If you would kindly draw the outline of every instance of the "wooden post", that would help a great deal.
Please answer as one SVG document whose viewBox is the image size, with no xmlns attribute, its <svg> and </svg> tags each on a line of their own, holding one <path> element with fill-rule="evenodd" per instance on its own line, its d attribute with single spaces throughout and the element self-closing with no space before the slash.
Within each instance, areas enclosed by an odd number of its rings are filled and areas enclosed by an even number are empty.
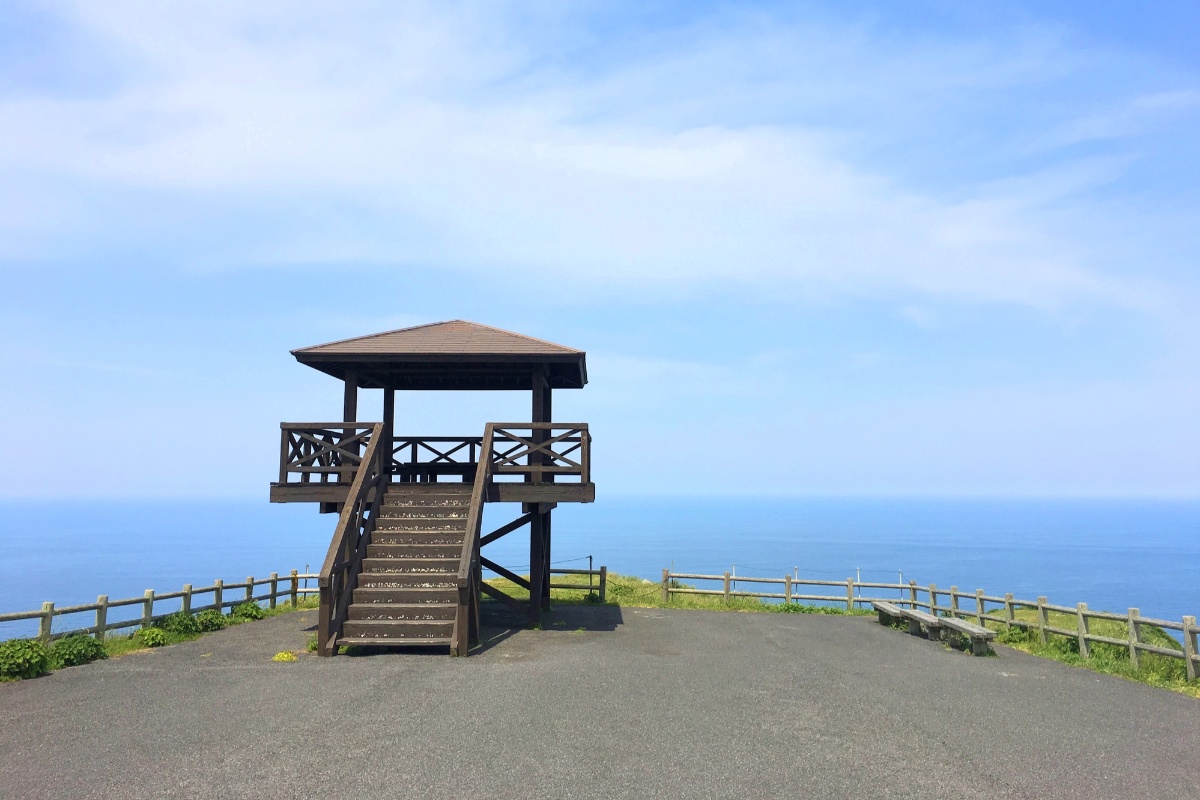
<svg viewBox="0 0 1200 800">
<path fill-rule="evenodd" d="M 181 609 L 185 614 L 191 614 L 192 594 L 192 584 L 185 584 L 183 587 L 183 593 Z"/>
<path fill-rule="evenodd" d="M 142 627 L 147 628 L 151 626 L 153 621 L 153 606 L 155 593 L 153 589 L 147 589 L 144 594 L 142 623 Z"/>
<path fill-rule="evenodd" d="M 662 570 L 661 595 L 661 602 L 665 607 L 669 602 L 669 580 L 670 580 L 668 567 Z"/>
<path fill-rule="evenodd" d="M 1140 642 L 1140 623 L 1139 619 L 1140 613 L 1139 609 L 1135 608 L 1129 608 L 1127 624 L 1128 628 L 1129 656 L 1131 666 L 1135 669 L 1139 669 L 1139 654 L 1137 646 Z"/>
<path fill-rule="evenodd" d="M 269 608 L 275 609 L 277 605 L 278 583 L 278 572 L 270 572 L 270 589 Z"/>
<path fill-rule="evenodd" d="M 1047 644 L 1048 638 L 1046 629 L 1048 625 L 1048 612 L 1046 608 L 1047 599 L 1044 595 L 1037 598 L 1037 609 L 1039 640 L 1042 645 Z"/>
<path fill-rule="evenodd" d="M 852 611 L 854 607 L 854 578 L 847 578 L 846 582 L 847 590 L 847 597 L 846 601 L 847 607 L 847 611 Z"/>
<path fill-rule="evenodd" d="M 39 626 L 39 639 L 44 644 L 49 644 L 51 636 L 54 606 L 54 603 L 50 601 L 45 601 L 42 607 L 42 613 Z"/>
<path fill-rule="evenodd" d="M 544 545 L 543 530 L 544 516 L 540 511 L 538 504 L 532 502 L 529 507 L 533 513 L 530 522 L 530 549 L 529 600 L 528 617 L 531 625 L 540 625 L 542 608 L 541 595 L 541 589 L 544 578 Z"/>
<path fill-rule="evenodd" d="M 293 608 L 297 607 L 298 603 L 299 585 L 298 570 L 293 569 L 291 572 L 291 583 L 290 598 Z"/>
<path fill-rule="evenodd" d="M 1077 603 L 1077 621 L 1078 643 L 1080 656 L 1085 659 L 1090 657 L 1090 644 L 1087 637 L 1089 631 L 1088 620 L 1086 615 L 1087 609 L 1086 603 Z"/>
<path fill-rule="evenodd" d="M 938 616 L 937 612 L 938 608 L 937 603 L 937 598 L 938 590 L 936 584 L 929 584 L 929 590 L 930 606 L 929 613 L 933 616 Z"/>
<path fill-rule="evenodd" d="M 1004 596 L 1005 622 L 1006 630 L 1011 630 L 1014 618 L 1013 597 L 1013 593 L 1006 593 Z"/>
<path fill-rule="evenodd" d="M 784 577 L 785 591 L 785 603 L 790 604 L 792 601 L 792 576 L 788 574 Z"/>
<path fill-rule="evenodd" d="M 223 612 L 223 579 L 216 579 L 214 582 L 214 588 L 213 592 L 214 600 L 214 606 L 218 612 Z"/>
<path fill-rule="evenodd" d="M 107 624 L 108 595 L 101 595 L 97 597 L 96 624 L 95 638 L 102 643 L 105 639 Z"/>
<path fill-rule="evenodd" d="M 600 602 L 603 603 L 606 601 L 607 566 L 601 566 L 599 579 L 599 594 Z"/>
<path fill-rule="evenodd" d="M 976 604 L 976 610 L 977 624 L 983 627 L 984 623 L 983 616 L 985 612 L 984 590 L 980 588 L 976 590 L 975 594 Z"/>
<path fill-rule="evenodd" d="M 958 589 L 957 586 L 952 586 L 950 589 L 950 616 L 956 619 L 959 618 Z"/>
<path fill-rule="evenodd" d="M 352 369 L 347 369 L 344 376 L 344 393 L 342 422 L 355 422 L 357 418 L 357 402 L 358 396 L 357 373 Z M 353 476 L 345 471 L 338 474 L 337 483 L 353 483 Z M 354 428 L 349 427 L 343 429 L 343 440 L 353 438 L 356 432 Z M 361 452 L 359 446 L 355 445 L 348 448 L 353 450 L 356 454 Z"/>
<path fill-rule="evenodd" d="M 915 580 L 910 580 L 909 584 L 910 596 L 910 607 L 913 609 L 917 609 L 917 585 Z"/>
<path fill-rule="evenodd" d="M 249 575 L 246 579 L 246 592 L 244 602 L 250 602 L 253 600 L 254 588 L 254 577 Z"/>
<path fill-rule="evenodd" d="M 1197 649 L 1197 639 L 1196 616 L 1184 616 L 1182 621 L 1183 627 L 1183 641 L 1187 681 L 1195 680 L 1197 675 L 1196 659 Z"/>
<path fill-rule="evenodd" d="M 384 389 L 383 402 L 383 424 L 381 434 L 384 441 L 380 443 L 386 446 L 384 453 L 384 470 L 390 473 L 393 454 L 395 431 L 395 389 L 387 385 Z"/>
<path fill-rule="evenodd" d="M 730 593 L 731 589 L 730 572 L 726 571 L 723 576 L 724 581 L 723 590 L 723 599 L 727 605 L 730 601 Z"/>
</svg>

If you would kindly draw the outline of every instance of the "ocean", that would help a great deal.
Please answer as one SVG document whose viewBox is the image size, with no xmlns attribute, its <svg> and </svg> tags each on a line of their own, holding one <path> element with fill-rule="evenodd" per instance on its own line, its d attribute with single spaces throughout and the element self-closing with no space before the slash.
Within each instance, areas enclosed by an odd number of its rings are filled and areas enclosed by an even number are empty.
<svg viewBox="0 0 1200 800">
<path fill-rule="evenodd" d="M 606 565 L 612 571 L 658 580 L 664 566 L 680 572 L 750 576 L 844 580 L 849 577 L 884 582 L 908 581 L 1031 599 L 1045 594 L 1052 603 L 1123 612 L 1133 605 L 1145 616 L 1171 619 L 1200 614 L 1200 501 L 857 498 L 604 498 L 593 504 L 560 506 L 554 517 L 553 560 L 563 568 Z M 92 602 L 102 593 L 113 599 L 140 596 L 144 590 L 175 591 L 185 583 L 209 586 L 216 577 L 232 582 L 279 572 L 318 570 L 337 519 L 306 504 L 271 505 L 265 501 L 6 501 L 0 504 L 0 613 L 38 609 L 48 599 L 60 606 Z M 487 547 L 485 555 L 520 572 L 528 569 L 528 539 L 521 530 Z M 511 508 L 493 504 L 485 516 L 485 532 L 517 516 Z M 34 634 L 35 623 L 0 623 L 0 639 Z"/>
</svg>

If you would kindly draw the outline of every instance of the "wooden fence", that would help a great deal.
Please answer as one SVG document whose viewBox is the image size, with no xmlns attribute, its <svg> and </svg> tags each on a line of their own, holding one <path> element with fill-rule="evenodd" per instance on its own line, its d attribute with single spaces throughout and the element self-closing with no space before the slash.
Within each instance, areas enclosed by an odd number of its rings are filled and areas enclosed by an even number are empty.
<svg viewBox="0 0 1200 800">
<path fill-rule="evenodd" d="M 602 604 L 606 599 L 607 573 L 607 566 L 602 566 L 597 570 L 571 569 L 550 569 L 550 575 L 588 575 L 588 583 L 550 583 L 550 589 L 562 589 L 597 592 L 599 600 Z M 598 578 L 598 585 L 593 584 L 592 577 Z"/>
<path fill-rule="evenodd" d="M 1088 610 L 1086 603 L 1078 603 L 1075 607 L 1052 605 L 1043 595 L 1034 601 L 1017 599 L 1010 593 L 1001 597 L 986 595 L 981 588 L 972 593 L 960 592 L 956 586 L 941 590 L 934 584 L 919 586 L 915 580 L 906 584 L 894 583 L 862 582 L 849 577 L 844 581 L 808 580 L 786 575 L 782 578 L 742 577 L 726 572 L 722 575 L 674 573 L 665 568 L 662 573 L 661 598 L 665 605 L 671 594 L 720 595 L 727 602 L 738 597 L 780 600 L 784 602 L 813 601 L 843 605 L 848 610 L 868 605 L 876 600 L 925 610 L 935 615 L 974 619 L 981 626 L 987 621 L 1029 630 L 1036 630 L 1042 644 L 1052 634 L 1076 638 L 1082 658 L 1089 657 L 1091 643 L 1104 643 L 1128 649 L 1130 661 L 1136 667 L 1143 652 L 1184 660 L 1188 680 L 1195 680 L 1200 666 L 1197 642 L 1199 628 L 1195 616 L 1183 616 L 1181 622 L 1141 617 L 1138 608 L 1131 608 L 1124 614 Z M 1143 642 L 1141 633 L 1143 624 L 1181 633 L 1183 651 Z M 1127 623 L 1128 638 L 1120 639 L 1090 633 L 1089 624 L 1093 618 Z M 1073 615 L 1077 621 L 1074 630 L 1049 625 L 1049 611 Z M 671 585 L 677 580 L 722 581 L 722 589 L 700 589 Z M 783 592 L 739 590 L 737 584 L 782 585 Z M 795 587 L 837 587 L 837 593 L 811 594 L 797 592 Z M 873 597 L 860 594 L 863 589 L 897 590 L 902 596 Z M 1034 621 L 1018 619 L 1014 614 L 1017 608 L 1036 609 Z M 938 601 L 945 597 L 947 604 Z"/>
<path fill-rule="evenodd" d="M 0 623 L 39 620 L 39 640 L 48 641 L 74 634 L 91 634 L 102 641 L 107 631 L 133 627 L 148 627 L 171 612 L 155 612 L 155 604 L 180 599 L 180 611 L 195 613 L 210 609 L 222 610 L 247 602 L 268 602 L 268 607 L 275 608 L 281 597 L 295 606 L 300 596 L 319 592 L 316 586 L 309 588 L 306 581 L 320 576 L 292 570 L 290 574 L 282 577 L 272 572 L 268 578 L 257 579 L 252 576 L 240 583 L 225 583 L 218 578 L 213 585 L 198 588 L 186 583 L 180 591 L 160 593 L 148 588 L 142 597 L 111 600 L 105 595 L 100 595 L 95 603 L 60 607 L 51 602 L 45 602 L 40 610 L 0 614 Z M 94 612 L 94 625 L 55 632 L 53 626 L 56 617 Z M 141 605 L 141 615 L 130 619 L 115 621 L 108 621 L 109 609 Z M 197 596 L 212 594 L 211 602 L 201 605 L 193 604 Z M 268 586 L 270 590 L 256 595 L 255 587 Z"/>
</svg>

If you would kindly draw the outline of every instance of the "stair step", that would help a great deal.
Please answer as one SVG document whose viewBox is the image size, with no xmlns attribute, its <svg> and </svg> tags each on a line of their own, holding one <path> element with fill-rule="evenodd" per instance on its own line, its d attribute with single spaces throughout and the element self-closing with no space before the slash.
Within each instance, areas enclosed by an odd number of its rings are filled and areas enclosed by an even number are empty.
<svg viewBox="0 0 1200 800">
<path fill-rule="evenodd" d="M 414 588 L 447 589 L 457 589 L 457 574 L 406 573 L 390 572 L 364 572 L 359 575 L 358 583 L 359 587 L 372 587 L 401 589 Z"/>
<path fill-rule="evenodd" d="M 465 531 L 446 531 L 424 532 L 402 531 L 389 531 L 376 529 L 371 540 L 372 544 L 379 545 L 447 546 L 461 550 L 466 535 Z"/>
<path fill-rule="evenodd" d="M 469 496 L 473 490 L 473 485 L 465 483 L 391 483 L 386 490 L 385 497 L 412 497 L 416 496 L 427 497 Z"/>
<path fill-rule="evenodd" d="M 433 558 L 365 558 L 362 563 L 363 574 L 397 573 L 418 574 L 457 574 L 459 562 L 459 555 L 451 557 Z"/>
<path fill-rule="evenodd" d="M 348 615 L 350 620 L 386 620 L 435 621 L 454 620 L 457 605 L 446 603 L 356 603 L 349 606 Z"/>
<path fill-rule="evenodd" d="M 354 590 L 352 605 L 391 604 L 418 605 L 431 605 L 456 604 L 458 599 L 457 588 L 431 588 L 420 586 L 411 586 L 399 588 L 376 586 L 363 586 L 360 581 L 360 586 Z"/>
<path fill-rule="evenodd" d="M 433 621 L 398 620 L 347 620 L 342 626 L 342 636 L 346 638 L 373 639 L 401 638 L 406 639 L 449 638 L 453 631 L 453 620 Z"/>
<path fill-rule="evenodd" d="M 380 510 L 379 519 L 407 519 L 411 518 L 430 519 L 466 519 L 469 513 L 469 506 L 445 507 L 413 506 L 408 507 L 392 506 L 382 506 Z"/>
<path fill-rule="evenodd" d="M 402 518 L 389 518 L 380 516 L 376 523 L 376 529 L 381 530 L 409 530 L 432 531 L 466 531 L 467 517 L 453 518 L 418 518 L 414 517 Z"/>
<path fill-rule="evenodd" d="M 412 646 L 452 645 L 452 639 L 448 637 L 406 638 L 389 637 L 385 639 L 373 638 L 342 637 L 337 640 L 337 646 L 387 646 L 391 647 Z"/>
<path fill-rule="evenodd" d="M 457 494 L 447 495 L 399 495 L 385 494 L 381 506 L 386 509 L 417 508 L 450 509 L 467 509 L 470 504 L 470 495 L 461 495 Z"/>
<path fill-rule="evenodd" d="M 367 559 L 459 559 L 464 545 L 460 542 L 447 544 L 373 543 L 367 547 Z"/>
</svg>

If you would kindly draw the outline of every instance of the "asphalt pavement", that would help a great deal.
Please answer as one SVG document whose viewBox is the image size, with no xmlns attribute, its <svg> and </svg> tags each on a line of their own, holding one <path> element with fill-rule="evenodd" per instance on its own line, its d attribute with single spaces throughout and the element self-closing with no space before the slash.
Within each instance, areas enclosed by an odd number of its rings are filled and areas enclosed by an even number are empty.
<svg viewBox="0 0 1200 800">
<path fill-rule="evenodd" d="M 550 615 L 543 630 L 524 630 L 504 614 L 489 614 L 482 650 L 463 660 L 419 651 L 319 658 L 304 652 L 293 664 L 270 660 L 281 650 L 303 650 L 316 612 L 298 612 L 218 632 L 193 642 L 56 672 L 40 679 L 0 685 L 0 797 L 5 798 L 430 798 L 924 798 L 1195 798 L 1200 790 L 1200 700 L 1048 661 L 999 646 L 997 657 L 976 658 L 877 624 L 871 618 L 563 606 Z"/>
</svg>

